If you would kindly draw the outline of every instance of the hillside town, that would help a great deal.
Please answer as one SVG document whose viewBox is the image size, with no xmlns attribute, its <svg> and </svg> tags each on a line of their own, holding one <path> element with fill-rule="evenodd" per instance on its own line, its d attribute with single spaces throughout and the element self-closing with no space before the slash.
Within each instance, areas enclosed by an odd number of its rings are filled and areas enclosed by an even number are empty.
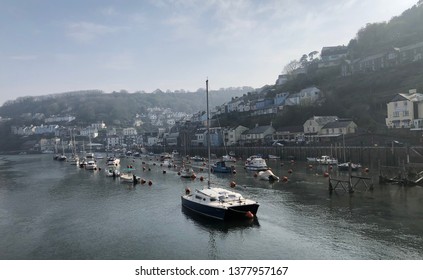
<svg viewBox="0 0 423 280">
<path fill-rule="evenodd" d="M 103 119 L 84 127 L 79 126 L 76 117 L 71 115 L 45 116 L 39 113 L 33 115 L 29 113 L 22 117 L 40 125 L 12 126 L 11 133 L 28 139 L 21 149 L 36 152 L 49 153 L 54 151 L 58 145 L 70 150 L 73 142 L 80 149 L 89 147 L 99 150 L 122 149 L 139 149 L 143 147 L 163 147 L 184 148 L 206 146 L 208 137 L 205 127 L 207 117 L 205 111 L 189 114 L 182 112 L 175 112 L 170 108 L 147 108 L 147 112 L 136 114 L 132 121 L 132 126 L 120 126 L 104 123 Z M 276 87 L 264 87 L 239 97 L 234 97 L 229 101 L 211 110 L 210 143 L 212 147 L 288 145 L 301 145 L 313 143 L 323 144 L 338 140 L 342 136 L 356 134 L 360 129 L 352 119 L 339 118 L 338 116 L 313 116 L 306 120 L 302 126 L 291 126 L 276 130 L 271 122 L 265 125 L 252 124 L 248 127 L 235 124 L 229 127 L 220 126 L 219 118 L 226 114 L 237 113 L 247 114 L 251 117 L 264 116 L 275 116 L 289 106 L 317 106 L 324 101 L 325 93 L 316 86 L 309 86 L 296 92 L 274 92 Z M 310 52 L 309 59 L 304 55 L 303 63 L 291 72 L 278 76 L 274 86 L 282 86 L 290 79 L 306 74 L 314 69 L 341 69 L 340 76 L 347 76 L 359 72 L 375 72 L 383 69 L 423 60 L 423 42 L 398 48 L 392 48 L 382 53 L 352 60 L 348 59 L 348 48 L 344 46 L 322 47 L 319 60 L 313 58 L 318 52 Z M 386 104 L 386 127 L 390 129 L 403 128 L 414 130 L 423 130 L 423 94 L 411 89 L 406 93 L 397 93 L 393 99 Z"/>
<path fill-rule="evenodd" d="M 136 115 L 133 120 L 133 126 L 127 127 L 118 127 L 107 124 L 101 120 L 86 127 L 75 126 L 75 116 L 50 116 L 43 119 L 44 124 L 25 126 L 12 126 L 12 133 L 28 139 L 25 143 L 23 149 L 34 152 L 51 153 L 63 146 L 65 150 L 70 150 L 74 144 L 81 149 L 107 150 L 118 149 L 139 149 L 143 147 L 164 147 L 183 148 L 207 146 L 206 113 L 201 112 L 191 115 L 180 112 L 174 112 L 169 108 L 149 108 L 147 114 Z M 350 119 L 343 119 L 336 116 L 312 116 L 301 126 L 287 127 L 281 130 L 276 130 L 271 123 L 264 125 L 253 124 L 249 127 L 238 125 L 227 127 L 213 125 L 210 129 L 210 143 L 212 147 L 227 146 L 305 145 L 312 143 L 330 143 L 334 139 L 338 139 L 344 135 L 352 135 L 358 131 L 357 125 Z M 215 108 L 211 113 L 212 123 L 217 125 L 220 115 L 232 112 L 246 112 L 251 116 L 267 114 L 274 114 L 286 106 L 307 106 L 321 101 L 323 94 L 317 87 L 310 87 L 295 93 L 287 93 L 277 94 L 273 99 L 265 98 L 265 92 L 256 93 L 237 98 Z M 386 124 L 387 128 L 407 128 L 411 130 L 421 130 L 423 126 L 423 95 L 412 88 L 408 93 L 398 93 L 386 106 L 387 113 Z M 148 124 L 149 130 L 142 129 Z M 33 116 L 39 119 L 43 116 Z"/>
</svg>

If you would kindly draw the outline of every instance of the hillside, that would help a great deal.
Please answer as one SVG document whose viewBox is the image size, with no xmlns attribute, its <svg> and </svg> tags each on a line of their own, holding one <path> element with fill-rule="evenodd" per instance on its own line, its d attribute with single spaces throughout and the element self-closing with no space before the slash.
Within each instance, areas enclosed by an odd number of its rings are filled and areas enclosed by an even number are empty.
<svg viewBox="0 0 423 280">
<path fill-rule="evenodd" d="M 114 120 L 119 120 L 123 123 L 133 119 L 135 115 L 145 113 L 147 109 L 153 107 L 170 108 L 174 111 L 193 113 L 205 109 L 205 90 L 199 90 L 196 92 L 162 92 L 158 90 L 153 93 L 134 93 L 120 92 L 106 93 L 94 90 L 95 91 L 83 91 L 58 94 L 34 97 L 26 97 L 6 102 L 0 109 L 0 116 L 11 118 L 19 118 L 26 114 L 32 115 L 39 114 L 46 116 L 69 114 L 84 122 L 88 123 L 102 120 L 108 123 L 113 123 Z M 229 101 L 231 97 L 241 95 L 254 89 L 247 87 L 241 88 L 232 88 L 210 91 L 211 96 L 210 101 L 211 106 L 216 106 Z"/>
</svg>

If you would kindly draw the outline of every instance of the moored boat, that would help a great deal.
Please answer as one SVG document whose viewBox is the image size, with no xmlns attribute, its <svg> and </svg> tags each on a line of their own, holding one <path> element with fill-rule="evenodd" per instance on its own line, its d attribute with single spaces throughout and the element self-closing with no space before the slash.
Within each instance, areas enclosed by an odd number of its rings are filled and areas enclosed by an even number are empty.
<svg viewBox="0 0 423 280">
<path fill-rule="evenodd" d="M 324 165 L 336 165 L 338 164 L 338 160 L 332 157 L 325 155 L 324 155 L 319 158 L 315 158 L 309 157 L 306 158 L 308 163 L 316 163 Z"/>
<path fill-rule="evenodd" d="M 341 163 L 336 166 L 338 166 L 338 170 L 341 171 L 348 171 L 349 169 L 349 163 L 347 162 L 343 163 Z M 362 167 L 361 164 L 357 163 L 351 163 L 351 170 L 353 171 L 357 171 Z"/>
<path fill-rule="evenodd" d="M 107 163 L 105 163 L 109 166 L 118 166 L 120 163 L 120 159 L 113 156 L 111 156 L 107 158 Z"/>
<path fill-rule="evenodd" d="M 180 177 L 183 178 L 189 178 L 193 179 L 196 178 L 196 175 L 193 169 L 188 167 L 184 167 L 180 170 L 179 174 L 180 172 Z"/>
<path fill-rule="evenodd" d="M 253 155 L 247 159 L 245 163 L 245 167 L 247 170 L 258 171 L 264 171 L 268 169 L 267 163 L 266 162 L 262 157 L 257 155 Z"/>
<path fill-rule="evenodd" d="M 259 202 L 244 198 L 241 194 L 218 187 L 211 187 L 210 176 L 211 169 L 210 166 L 210 141 L 208 93 L 208 81 L 206 81 L 207 109 L 207 133 L 209 138 L 207 142 L 208 144 L 208 177 L 207 186 L 200 190 L 196 189 L 193 194 L 187 187 L 185 195 L 181 196 L 182 207 L 208 217 L 221 220 L 238 219 L 248 218 L 250 219 L 255 217 L 259 207 Z"/>
<path fill-rule="evenodd" d="M 97 165 L 94 160 L 88 160 L 85 165 L 85 169 L 88 170 L 97 170 Z"/>
<path fill-rule="evenodd" d="M 259 171 L 257 175 L 258 178 L 262 180 L 270 181 L 271 182 L 280 180 L 279 179 L 279 177 L 274 174 L 269 168 L 268 170 L 264 171 Z"/>
<path fill-rule="evenodd" d="M 182 202 L 182 206 L 200 214 L 216 219 L 223 220 L 246 218 L 250 218 L 255 216 L 259 207 L 259 202 L 244 198 L 241 194 L 221 188 L 215 187 L 210 188 L 206 188 L 199 190 L 198 189 L 193 193 L 188 192 L 181 197 Z"/>
<path fill-rule="evenodd" d="M 232 167 L 225 164 L 227 163 L 224 161 L 217 161 L 219 162 L 215 162 L 211 167 L 211 172 L 218 173 L 234 173 L 235 171 L 236 170 Z"/>
</svg>

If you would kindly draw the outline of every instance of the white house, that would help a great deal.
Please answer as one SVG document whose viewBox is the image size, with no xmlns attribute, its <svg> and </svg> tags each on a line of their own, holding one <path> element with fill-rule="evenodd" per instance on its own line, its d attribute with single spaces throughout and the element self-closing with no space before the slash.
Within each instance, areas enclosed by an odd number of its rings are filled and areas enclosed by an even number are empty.
<svg viewBox="0 0 423 280">
<path fill-rule="evenodd" d="M 314 117 L 308 119 L 303 125 L 305 135 L 306 134 L 316 134 L 320 133 L 321 129 L 328 123 L 338 120 L 338 116 L 312 116 Z"/>
<path fill-rule="evenodd" d="M 423 94 L 417 93 L 415 89 L 411 89 L 408 93 L 398 93 L 387 105 L 387 111 L 386 126 L 389 128 L 422 128 L 421 124 L 423 117 Z"/>
<path fill-rule="evenodd" d="M 240 139 L 242 133 L 248 130 L 248 128 L 244 126 L 238 125 L 237 127 L 233 128 L 229 128 L 224 130 L 223 135 L 224 133 L 224 137 L 223 140 L 226 146 L 229 146 L 236 145 Z"/>
</svg>

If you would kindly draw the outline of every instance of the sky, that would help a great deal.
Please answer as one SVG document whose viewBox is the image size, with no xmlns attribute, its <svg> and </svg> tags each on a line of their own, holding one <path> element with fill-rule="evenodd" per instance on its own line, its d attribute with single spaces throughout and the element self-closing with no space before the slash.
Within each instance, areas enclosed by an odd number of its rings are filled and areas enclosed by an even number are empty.
<svg viewBox="0 0 423 280">
<path fill-rule="evenodd" d="M 129 92 L 143 91 L 151 92 L 157 89 L 174 91 L 182 89 L 192 91 L 205 87 L 205 80 L 209 78 L 209 89 L 216 89 L 229 87 L 250 86 L 256 88 L 274 84 L 278 76 L 289 62 L 313 51 L 320 52 L 323 46 L 347 45 L 367 23 L 388 21 L 416 4 L 417 0 L 211 0 L 75 0 L 69 1 L 47 0 L 0 0 L 0 105 L 21 96 L 33 96 L 73 91 L 97 89 L 107 92 L 125 90 Z"/>
</svg>

